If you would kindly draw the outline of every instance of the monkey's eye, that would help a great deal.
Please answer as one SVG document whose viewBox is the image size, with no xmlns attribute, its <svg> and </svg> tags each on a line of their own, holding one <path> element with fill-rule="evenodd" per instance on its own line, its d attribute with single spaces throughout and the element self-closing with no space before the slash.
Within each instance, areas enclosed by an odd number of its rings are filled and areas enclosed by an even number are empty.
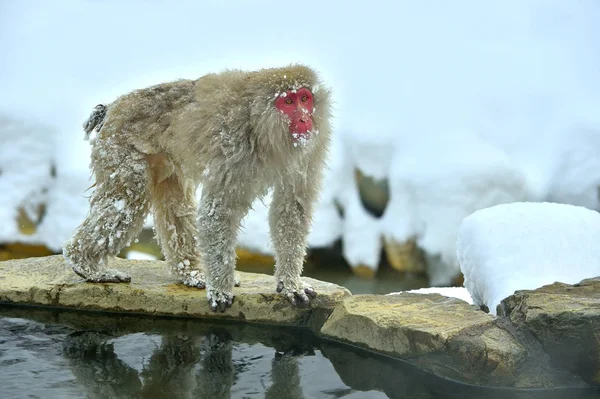
<svg viewBox="0 0 600 399">
<path fill-rule="evenodd" d="M 289 105 L 293 103 L 293 101 L 292 100 L 288 98 L 285 102 L 285 103 Z"/>
<path fill-rule="evenodd" d="M 307 95 L 303 95 L 301 98 L 302 103 L 303 102 L 306 102 L 308 98 Z"/>
</svg>

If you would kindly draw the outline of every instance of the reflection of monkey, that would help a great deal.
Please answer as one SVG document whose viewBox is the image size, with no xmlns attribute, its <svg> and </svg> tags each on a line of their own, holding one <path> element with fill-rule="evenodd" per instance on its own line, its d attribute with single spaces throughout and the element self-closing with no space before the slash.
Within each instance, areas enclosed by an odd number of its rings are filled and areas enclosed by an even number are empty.
<svg viewBox="0 0 600 399">
<path fill-rule="evenodd" d="M 95 128 L 100 132 L 93 142 L 91 166 L 96 178 L 96 187 L 91 199 L 91 209 L 86 219 L 63 249 L 64 256 L 76 273 L 91 282 L 110 282 L 129 281 L 130 277 L 121 272 L 103 268 L 109 256 L 114 256 L 138 234 L 148 211 L 152 206 L 157 235 L 167 261 L 186 286 L 206 287 L 210 308 L 224 310 L 232 304 L 233 296 L 236 240 L 240 223 L 254 200 L 273 187 L 274 191 L 269 219 L 276 260 L 276 288 L 294 304 L 306 305 L 315 292 L 300 280 L 313 204 L 319 189 L 324 158 L 330 139 L 330 114 L 329 91 L 321 87 L 319 79 L 312 69 L 298 64 L 288 67 L 246 72 L 236 70 L 207 75 L 195 80 L 181 80 L 138 90 L 123 96 L 107 106 L 98 105 L 84 126 L 87 134 Z M 195 190 L 200 183 L 203 191 L 196 225 Z M 200 272 L 200 251 L 206 268 L 206 280 Z"/>
<path fill-rule="evenodd" d="M 202 345 L 203 352 L 200 371 L 197 376 L 197 386 L 193 393 L 193 398 L 204 399 L 223 399 L 231 397 L 231 388 L 234 383 L 234 374 L 235 372 L 232 357 L 233 343 L 231 335 L 226 330 L 216 330 L 207 334 Z"/>
<path fill-rule="evenodd" d="M 276 353 L 272 363 L 271 375 L 273 383 L 265 393 L 265 399 L 272 399 L 284 398 L 295 399 L 304 398 L 303 391 L 301 387 L 301 381 L 298 361 L 297 357 L 289 354 L 284 354 Z"/>
<path fill-rule="evenodd" d="M 76 378 L 85 386 L 87 393 L 86 397 L 93 398 L 129 398 L 136 397 L 138 392 L 142 385 L 137 372 L 118 358 L 114 351 L 113 345 L 107 342 L 112 336 L 103 333 L 92 331 L 82 331 L 73 333 L 67 336 L 64 343 L 63 352 L 69 361 L 72 371 Z"/>
<path fill-rule="evenodd" d="M 141 391 L 141 397 L 146 399 L 155 398 L 170 398 L 174 399 L 193 398 L 191 392 L 195 387 L 195 381 L 193 373 L 194 368 L 201 358 L 200 350 L 195 339 L 184 335 L 183 336 L 163 335 L 161 345 L 152 355 L 141 374 L 143 378 L 144 385 Z"/>
</svg>

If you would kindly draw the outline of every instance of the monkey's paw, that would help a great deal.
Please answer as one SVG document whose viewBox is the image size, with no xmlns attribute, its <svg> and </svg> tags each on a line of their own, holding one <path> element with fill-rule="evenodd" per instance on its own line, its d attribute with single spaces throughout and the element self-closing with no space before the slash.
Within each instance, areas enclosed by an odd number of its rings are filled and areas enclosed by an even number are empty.
<svg viewBox="0 0 600 399">
<path fill-rule="evenodd" d="M 316 291 L 310 286 L 306 285 L 301 282 L 295 283 L 291 282 L 286 284 L 284 281 L 280 280 L 277 286 L 277 292 L 283 295 L 290 301 L 292 305 L 300 307 L 307 307 L 310 302 L 310 298 L 314 299 L 317 295 Z"/>
<path fill-rule="evenodd" d="M 75 273 L 84 278 L 87 282 L 100 283 L 110 283 L 131 282 L 131 277 L 127 274 L 118 270 L 110 269 L 97 271 L 89 274 L 85 274 L 80 272 L 74 268 Z"/>
<path fill-rule="evenodd" d="M 184 274 L 181 282 L 187 286 L 203 289 L 206 287 L 206 279 L 203 273 L 197 270 L 193 270 Z M 234 284 L 235 287 L 239 287 L 241 283 L 239 279 L 235 277 Z"/>
<path fill-rule="evenodd" d="M 193 271 L 188 272 L 183 275 L 182 282 L 184 285 L 201 289 L 204 289 L 206 286 L 205 282 L 206 280 L 204 275 L 200 271 L 196 270 L 191 270 Z"/>
<path fill-rule="evenodd" d="M 233 302 L 234 296 L 232 292 L 226 292 L 218 290 L 211 288 L 207 288 L 207 298 L 212 311 L 217 312 L 215 311 L 219 310 L 223 313 L 227 308 L 231 307 Z"/>
</svg>

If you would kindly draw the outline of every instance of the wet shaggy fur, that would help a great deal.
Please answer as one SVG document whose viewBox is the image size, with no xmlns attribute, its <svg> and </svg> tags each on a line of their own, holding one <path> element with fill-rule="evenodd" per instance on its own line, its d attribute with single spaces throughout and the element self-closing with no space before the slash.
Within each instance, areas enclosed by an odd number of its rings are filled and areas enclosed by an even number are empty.
<svg viewBox="0 0 600 399">
<path fill-rule="evenodd" d="M 106 268 L 109 258 L 115 256 L 137 236 L 149 211 L 153 212 L 157 237 L 168 263 L 186 285 L 207 289 L 207 297 L 212 308 L 222 310 L 231 305 L 233 298 L 236 241 L 240 223 L 254 200 L 274 188 L 269 220 L 276 261 L 275 276 L 276 289 L 296 304 L 307 304 L 314 291 L 302 283 L 301 276 L 313 206 L 320 188 L 324 160 L 330 141 L 330 94 L 311 68 L 301 65 L 251 71 L 229 70 L 221 73 L 206 75 L 196 80 L 181 80 L 157 85 L 126 94 L 107 106 L 98 105 L 83 126 L 88 135 L 94 129 L 99 132 L 93 140 L 91 167 L 97 183 L 90 200 L 90 213 L 63 248 L 64 256 L 76 273 L 89 281 L 102 282 L 129 281 L 129 277 L 118 271 Z M 314 100 L 313 130 L 307 143 L 295 143 L 289 130 L 287 117 L 274 107 L 275 98 L 287 90 L 296 90 L 304 87 L 312 91 Z M 202 197 L 198 207 L 194 192 L 201 183 Z"/>
</svg>

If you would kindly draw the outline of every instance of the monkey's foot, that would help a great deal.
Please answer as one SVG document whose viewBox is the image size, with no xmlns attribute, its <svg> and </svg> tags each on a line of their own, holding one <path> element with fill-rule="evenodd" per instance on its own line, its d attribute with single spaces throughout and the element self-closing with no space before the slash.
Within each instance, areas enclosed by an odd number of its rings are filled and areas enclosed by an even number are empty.
<svg viewBox="0 0 600 399">
<path fill-rule="evenodd" d="M 204 274 L 198 270 L 192 270 L 192 271 L 184 273 L 181 281 L 184 285 L 201 289 L 204 289 L 206 286 L 206 279 Z M 234 283 L 234 287 L 238 287 L 242 284 L 238 278 L 235 278 Z"/>
<path fill-rule="evenodd" d="M 290 301 L 292 305 L 302 307 L 307 307 L 310 302 L 310 298 L 315 298 L 317 295 L 316 291 L 310 286 L 306 285 L 300 281 L 296 283 L 297 282 L 289 282 L 285 283 L 283 280 L 279 280 L 277 287 L 277 292 L 283 295 Z"/>
<path fill-rule="evenodd" d="M 203 289 L 206 287 L 206 280 L 204 274 L 197 270 L 193 270 L 183 274 L 182 283 L 187 286 Z"/>
<path fill-rule="evenodd" d="M 83 278 L 88 282 L 99 283 L 111 283 L 130 282 L 131 278 L 128 274 L 112 269 L 102 270 L 89 273 L 86 273 L 81 270 L 77 268 L 73 268 L 74 272 L 78 275 Z"/>
<path fill-rule="evenodd" d="M 212 311 L 217 312 L 215 311 L 219 310 L 223 312 L 228 308 L 232 306 L 233 301 L 234 297 L 233 293 L 229 292 L 222 291 L 212 288 L 207 288 L 207 298 Z"/>
</svg>

